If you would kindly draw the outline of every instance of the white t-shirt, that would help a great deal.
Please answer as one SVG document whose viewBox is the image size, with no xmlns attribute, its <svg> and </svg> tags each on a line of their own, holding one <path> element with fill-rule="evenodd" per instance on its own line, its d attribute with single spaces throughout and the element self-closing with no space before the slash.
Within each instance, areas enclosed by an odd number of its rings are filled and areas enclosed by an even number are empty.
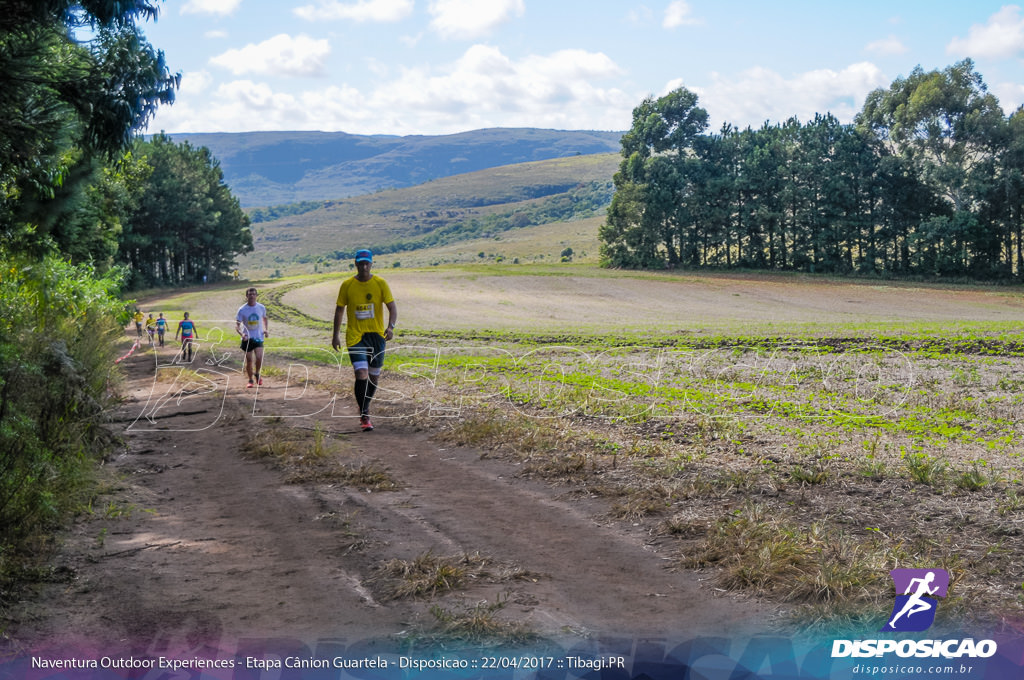
<svg viewBox="0 0 1024 680">
<path fill-rule="evenodd" d="M 264 341 L 264 331 L 263 320 L 267 314 L 265 306 L 259 302 L 254 305 L 244 305 L 240 307 L 236 316 L 236 320 L 242 323 L 244 329 L 243 336 L 253 340 Z"/>
</svg>

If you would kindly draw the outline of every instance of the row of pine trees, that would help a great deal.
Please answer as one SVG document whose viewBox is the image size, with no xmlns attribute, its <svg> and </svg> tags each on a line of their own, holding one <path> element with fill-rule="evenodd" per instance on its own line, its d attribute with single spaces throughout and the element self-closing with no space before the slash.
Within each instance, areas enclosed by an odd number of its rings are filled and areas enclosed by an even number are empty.
<svg viewBox="0 0 1024 680">
<path fill-rule="evenodd" d="M 745 268 L 847 274 L 994 279 L 1024 276 L 1024 111 L 1006 116 L 968 59 L 942 71 L 918 70 L 871 94 L 853 124 L 844 124 L 830 114 L 818 114 L 810 122 L 790 121 L 741 130 L 727 124 L 716 134 L 707 134 L 707 116 L 693 93 L 681 88 L 659 99 L 649 98 L 634 110 L 633 125 L 622 141 L 624 159 L 616 178 L 616 193 L 601 233 L 604 266 L 636 268 L 692 267 Z"/>
</svg>

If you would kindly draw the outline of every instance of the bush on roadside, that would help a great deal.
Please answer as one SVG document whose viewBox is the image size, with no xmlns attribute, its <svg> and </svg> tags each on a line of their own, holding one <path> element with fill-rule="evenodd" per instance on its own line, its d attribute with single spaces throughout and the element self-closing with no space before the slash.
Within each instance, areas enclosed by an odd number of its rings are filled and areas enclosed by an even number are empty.
<svg viewBox="0 0 1024 680">
<path fill-rule="evenodd" d="M 123 304 L 117 297 L 121 274 L 115 270 L 100 278 L 89 265 L 73 265 L 53 255 L 34 262 L 0 251 L 0 552 L 7 556 L 9 548 L 41 528 L 49 526 L 76 504 L 93 464 L 104 451 L 110 435 L 101 427 L 116 350 L 111 338 L 120 329 L 118 315 L 123 313 Z"/>
</svg>

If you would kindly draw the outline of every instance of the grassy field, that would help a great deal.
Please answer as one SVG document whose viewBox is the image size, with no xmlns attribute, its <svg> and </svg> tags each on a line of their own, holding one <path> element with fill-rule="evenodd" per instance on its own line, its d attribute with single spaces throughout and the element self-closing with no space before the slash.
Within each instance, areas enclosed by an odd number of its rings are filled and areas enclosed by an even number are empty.
<svg viewBox="0 0 1024 680">
<path fill-rule="evenodd" d="M 399 303 L 401 322 L 388 359 L 386 393 L 379 397 L 383 416 L 434 431 L 440 438 L 518 460 L 525 474 L 564 484 L 575 493 L 606 498 L 613 518 L 645 525 L 676 547 L 676 566 L 706 570 L 721 588 L 749 592 L 790 604 L 803 626 L 846 626 L 877 630 L 891 603 L 890 568 L 941 566 L 953 574 L 953 590 L 940 612 L 948 625 L 965 616 L 997 624 L 1024 617 L 1024 465 L 1024 339 L 1024 293 L 1017 287 L 962 286 L 854 281 L 795 275 L 614 272 L 579 263 L 382 268 Z M 261 283 L 275 330 L 267 356 L 308 361 L 327 344 L 339 274 Z M 242 299 L 240 289 L 150 299 L 144 308 L 202 310 L 211 319 L 230 318 Z"/>
</svg>

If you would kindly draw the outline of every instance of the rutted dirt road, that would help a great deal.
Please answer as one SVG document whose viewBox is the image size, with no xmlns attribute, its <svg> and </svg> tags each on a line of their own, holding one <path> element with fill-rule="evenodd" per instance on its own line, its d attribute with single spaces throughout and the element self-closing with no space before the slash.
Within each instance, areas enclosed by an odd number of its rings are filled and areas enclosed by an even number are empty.
<svg viewBox="0 0 1024 680">
<path fill-rule="evenodd" d="M 140 350 L 125 360 L 125 400 L 114 418 L 126 444 L 108 464 L 113 487 L 65 538 L 53 576 L 33 601 L 23 603 L 10 637 L 26 649 L 113 651 L 123 654 L 193 654 L 230 647 L 241 639 L 359 640 L 423 634 L 437 624 L 431 605 L 450 612 L 468 611 L 482 602 L 505 604 L 496 615 L 550 639 L 592 638 L 607 635 L 687 637 L 711 634 L 739 634 L 749 627 L 763 629 L 771 610 L 754 602 L 722 596 L 692 573 L 671 571 L 656 539 L 640 527 L 610 521 L 599 502 L 566 495 L 566 490 L 519 477 L 514 464 L 481 456 L 479 451 L 441 446 L 401 422 L 378 421 L 374 433 L 355 432 L 354 406 L 347 390 L 334 401 L 329 393 L 268 378 L 259 390 L 246 390 L 236 360 L 192 365 L 203 379 L 175 380 L 180 368 L 169 364 L 174 350 Z M 401 488 L 385 492 L 325 482 L 288 483 L 285 472 L 245 453 L 246 440 L 270 423 L 321 432 L 344 464 L 383 467 Z M 390 560 L 429 555 L 482 555 L 517 578 L 479 579 L 460 590 L 429 598 L 385 598 L 379 585 L 380 566 Z"/>
</svg>

